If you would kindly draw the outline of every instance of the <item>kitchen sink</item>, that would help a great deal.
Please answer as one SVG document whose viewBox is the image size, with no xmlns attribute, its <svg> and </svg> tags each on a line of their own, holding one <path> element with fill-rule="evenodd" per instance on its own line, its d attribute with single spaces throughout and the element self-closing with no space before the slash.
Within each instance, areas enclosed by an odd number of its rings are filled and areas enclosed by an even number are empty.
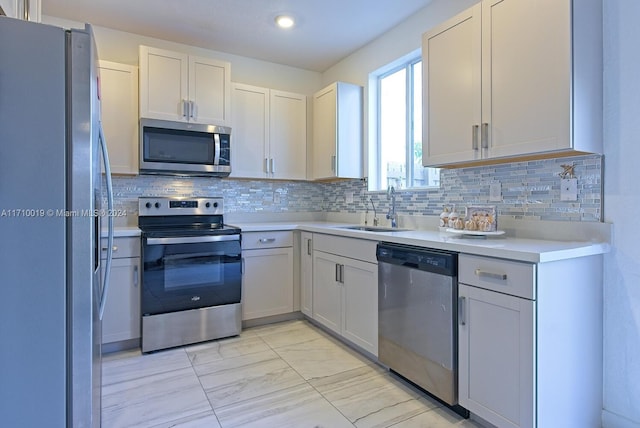
<svg viewBox="0 0 640 428">
<path fill-rule="evenodd" d="M 395 228 L 375 226 L 364 226 L 359 225 L 355 226 L 344 226 L 339 228 L 351 230 L 355 230 L 371 232 L 390 232 L 407 231 L 410 229 Z"/>
</svg>

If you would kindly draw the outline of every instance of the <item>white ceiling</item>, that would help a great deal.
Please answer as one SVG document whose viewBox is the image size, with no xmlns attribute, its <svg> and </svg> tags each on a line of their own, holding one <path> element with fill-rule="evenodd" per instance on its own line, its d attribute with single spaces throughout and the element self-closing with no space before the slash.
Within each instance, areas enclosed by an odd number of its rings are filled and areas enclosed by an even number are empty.
<svg viewBox="0 0 640 428">
<path fill-rule="evenodd" d="M 152 37 L 320 72 L 325 70 L 395 26 L 432 1 L 430 0 L 42 0 L 42 14 L 78 21 Z M 283 30 L 274 26 L 274 17 L 284 13 L 292 15 L 296 20 L 296 25 L 293 29 Z"/>
</svg>

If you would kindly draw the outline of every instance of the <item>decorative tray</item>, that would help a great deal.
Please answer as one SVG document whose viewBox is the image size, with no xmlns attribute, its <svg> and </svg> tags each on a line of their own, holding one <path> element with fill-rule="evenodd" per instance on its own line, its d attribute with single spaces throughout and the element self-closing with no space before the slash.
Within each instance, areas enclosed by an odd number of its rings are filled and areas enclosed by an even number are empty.
<svg viewBox="0 0 640 428">
<path fill-rule="evenodd" d="M 463 235 L 482 236 L 495 236 L 502 235 L 506 232 L 505 231 L 499 230 L 490 232 L 480 231 L 475 231 L 460 229 L 447 228 L 446 231 L 447 232 Z"/>
</svg>

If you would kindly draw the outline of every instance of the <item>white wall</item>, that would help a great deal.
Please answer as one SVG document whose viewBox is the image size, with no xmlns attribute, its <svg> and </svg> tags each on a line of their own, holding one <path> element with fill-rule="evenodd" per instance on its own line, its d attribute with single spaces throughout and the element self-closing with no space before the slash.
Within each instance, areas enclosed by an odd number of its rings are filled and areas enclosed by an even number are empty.
<svg viewBox="0 0 640 428">
<path fill-rule="evenodd" d="M 640 235 L 637 218 L 640 211 L 640 188 L 638 178 L 638 163 L 640 159 L 640 54 L 638 48 L 640 37 L 640 2 L 633 0 L 604 0 L 604 61 L 605 65 L 604 96 L 605 100 L 604 119 L 605 152 L 604 205 L 605 221 L 614 223 L 614 243 L 612 252 L 605 257 L 604 306 L 604 400 L 603 425 L 608 428 L 640 428 Z"/>
<path fill-rule="evenodd" d="M 309 95 L 321 88 L 321 74 L 319 73 L 217 51 L 209 50 L 106 28 L 95 26 L 94 31 L 98 52 L 100 59 L 138 66 L 138 46 L 143 45 L 183 52 L 195 55 L 212 56 L 231 63 L 231 81 Z M 43 22 L 67 28 L 82 27 L 82 24 L 49 16 L 43 16 Z"/>
<path fill-rule="evenodd" d="M 323 73 L 323 85 L 338 81 L 344 81 L 361 85 L 366 87 L 368 82 L 368 74 L 421 47 L 421 35 L 432 27 L 477 3 L 480 0 L 434 0 L 428 6 L 417 12 L 405 21 L 369 44 L 347 57 Z"/>
</svg>

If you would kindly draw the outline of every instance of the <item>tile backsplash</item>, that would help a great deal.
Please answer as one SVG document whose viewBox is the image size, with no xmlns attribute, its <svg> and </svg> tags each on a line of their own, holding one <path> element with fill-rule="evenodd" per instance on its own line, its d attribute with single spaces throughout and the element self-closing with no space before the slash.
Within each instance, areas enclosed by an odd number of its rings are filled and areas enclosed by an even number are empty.
<svg viewBox="0 0 640 428">
<path fill-rule="evenodd" d="M 496 204 L 499 215 L 532 220 L 588 221 L 598 222 L 602 220 L 603 157 L 599 155 L 588 155 L 575 157 L 503 164 L 491 166 L 441 170 L 441 187 L 428 189 L 396 190 L 396 209 L 399 214 L 410 215 L 438 215 L 445 205 L 455 205 L 460 212 L 466 204 Z M 385 192 L 368 192 L 366 180 L 344 180 L 325 183 L 307 182 L 169 177 L 163 176 L 113 177 L 115 204 L 117 209 L 126 210 L 127 214 L 137 216 L 137 201 L 139 196 L 223 196 L 225 201 L 225 213 L 330 212 L 359 213 L 371 208 L 370 197 L 374 202 L 380 219 L 388 211 L 390 202 Z M 576 201 L 560 201 L 560 173 L 564 164 L 575 164 L 575 175 L 578 180 L 578 197 Z M 489 186 L 495 182 L 500 182 L 502 187 L 502 202 L 489 202 Z M 346 202 L 349 193 L 354 197 L 352 202 Z"/>
</svg>

